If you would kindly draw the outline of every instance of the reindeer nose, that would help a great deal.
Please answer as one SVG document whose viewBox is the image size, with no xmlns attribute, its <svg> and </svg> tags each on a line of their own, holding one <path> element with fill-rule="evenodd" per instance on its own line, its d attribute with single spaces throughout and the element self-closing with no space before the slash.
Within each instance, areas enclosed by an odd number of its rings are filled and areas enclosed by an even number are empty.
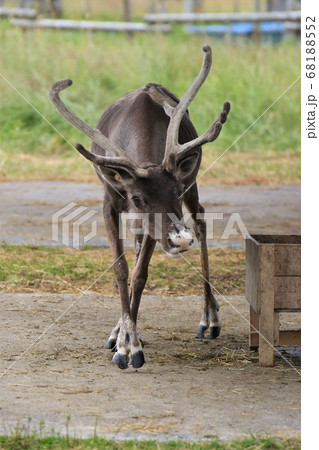
<svg viewBox="0 0 319 450">
<path fill-rule="evenodd" d="M 194 242 L 191 233 L 188 229 L 185 228 L 178 232 L 174 232 L 170 233 L 169 234 L 167 238 L 167 243 L 170 248 L 169 249 L 169 253 L 174 255 L 175 254 L 183 252 L 189 250 L 193 243 Z"/>
</svg>

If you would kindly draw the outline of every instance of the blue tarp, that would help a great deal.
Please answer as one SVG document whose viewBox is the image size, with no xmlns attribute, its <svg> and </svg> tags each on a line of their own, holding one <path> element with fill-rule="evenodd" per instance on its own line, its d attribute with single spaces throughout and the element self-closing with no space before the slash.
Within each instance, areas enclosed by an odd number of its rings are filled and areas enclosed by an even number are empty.
<svg viewBox="0 0 319 450">
<path fill-rule="evenodd" d="M 230 32 L 235 35 L 251 35 L 254 30 L 254 24 L 249 22 L 238 22 L 236 23 L 231 23 L 230 28 Z"/>
<path fill-rule="evenodd" d="M 184 28 L 190 33 L 207 34 L 218 36 L 222 36 L 228 33 L 234 35 L 241 35 L 250 36 L 253 32 L 257 24 L 250 22 L 236 22 L 229 25 L 188 25 Z M 260 31 L 262 35 L 283 35 L 285 32 L 285 24 L 282 22 L 260 22 Z"/>
</svg>

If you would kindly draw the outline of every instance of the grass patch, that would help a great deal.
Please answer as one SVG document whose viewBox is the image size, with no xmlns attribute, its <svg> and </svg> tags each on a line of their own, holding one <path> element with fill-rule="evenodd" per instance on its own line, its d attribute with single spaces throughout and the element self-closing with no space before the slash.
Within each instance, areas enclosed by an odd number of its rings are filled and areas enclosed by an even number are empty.
<svg viewBox="0 0 319 450">
<path fill-rule="evenodd" d="M 5 78 L 0 78 L 1 114 L 2 122 L 0 130 L 0 180 L 56 179 L 93 181 L 97 178 L 92 169 L 71 146 L 79 141 L 89 147 L 89 139 L 65 122 L 55 110 L 48 97 L 48 90 L 54 81 L 68 77 L 74 80 L 74 86 L 62 95 L 66 102 L 76 114 L 92 125 L 96 124 L 103 111 L 121 96 L 151 81 L 161 83 L 181 97 L 199 70 L 202 58 L 200 49 L 203 43 L 210 42 L 211 38 L 187 35 L 180 26 L 170 35 L 136 35 L 133 39 L 123 34 L 40 30 L 24 31 L 9 26 L 7 21 L 0 21 L 2 74 Z M 228 45 L 223 42 L 213 42 L 214 62 L 212 73 L 202 88 L 190 109 L 192 119 L 199 133 L 203 132 L 218 115 L 226 98 L 232 102 L 232 109 L 229 120 L 215 144 L 205 146 L 204 170 L 229 147 L 229 151 L 201 178 L 201 182 L 236 183 L 245 184 L 257 182 L 269 184 L 299 183 L 300 115 L 300 84 L 298 80 L 249 130 L 250 125 L 300 76 L 299 47 L 288 43 L 277 46 L 258 46 L 247 44 Z M 47 123 L 27 102 L 26 98 L 48 121 Z"/>
<path fill-rule="evenodd" d="M 86 247 L 80 250 L 64 247 L 52 247 L 25 245 L 2 245 L 0 249 L 0 292 L 38 292 L 77 293 L 87 289 L 106 269 L 110 268 L 89 290 L 113 296 L 117 296 L 117 289 L 113 272 L 111 268 L 113 261 L 110 249 Z M 160 295 L 179 295 L 184 292 L 190 295 L 200 295 L 201 291 L 200 260 L 199 249 L 194 249 L 188 253 L 187 259 L 193 265 L 194 269 L 181 259 L 177 264 L 175 259 L 168 258 L 161 249 L 156 249 L 150 264 L 149 277 L 144 293 Z M 236 249 L 225 248 L 221 249 L 210 249 L 210 257 L 212 277 L 211 282 L 223 295 L 243 295 L 245 290 L 245 251 Z M 126 249 L 126 255 L 131 269 L 134 262 L 135 254 L 134 249 Z"/>
<path fill-rule="evenodd" d="M 251 437 L 239 440 L 235 440 L 225 443 L 217 439 L 212 441 L 199 443 L 193 442 L 174 441 L 165 443 L 161 443 L 152 441 L 127 441 L 119 442 L 99 437 L 84 439 L 64 437 L 47 437 L 41 438 L 36 435 L 26 435 L 15 433 L 11 436 L 0 436 L 0 449 L 8 449 L 12 450 L 29 449 L 37 450 L 48 449 L 68 449 L 70 448 L 79 450 L 87 449 L 134 450 L 140 449 L 145 450 L 182 450 L 186 449 L 195 450 L 208 450 L 210 449 L 223 450 L 295 450 L 300 449 L 301 443 L 300 439 L 292 439 L 282 440 L 270 437 Z"/>
<path fill-rule="evenodd" d="M 204 153 L 202 162 L 198 177 L 198 184 L 204 185 L 211 184 L 244 185 L 251 184 L 271 186 L 284 185 L 295 185 L 300 183 L 301 172 L 300 161 L 300 153 L 299 149 L 278 151 L 256 149 L 250 152 L 232 151 L 227 152 L 222 158 L 218 159 L 222 153 L 218 149 L 209 148 L 209 151 Z"/>
</svg>

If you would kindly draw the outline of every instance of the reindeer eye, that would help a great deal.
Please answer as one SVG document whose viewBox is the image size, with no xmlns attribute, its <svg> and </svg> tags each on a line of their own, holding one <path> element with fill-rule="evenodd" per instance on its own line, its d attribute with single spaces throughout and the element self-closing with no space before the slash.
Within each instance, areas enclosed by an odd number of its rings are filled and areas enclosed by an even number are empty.
<svg viewBox="0 0 319 450">
<path fill-rule="evenodd" d="M 142 201 L 140 197 L 136 195 L 133 195 L 132 198 L 132 200 L 135 206 L 137 207 L 141 205 Z"/>
</svg>

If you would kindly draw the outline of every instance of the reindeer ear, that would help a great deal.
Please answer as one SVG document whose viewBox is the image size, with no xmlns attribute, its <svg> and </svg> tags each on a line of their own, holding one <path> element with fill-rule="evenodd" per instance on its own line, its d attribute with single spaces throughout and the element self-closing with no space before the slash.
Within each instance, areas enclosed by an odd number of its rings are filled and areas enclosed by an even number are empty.
<svg viewBox="0 0 319 450">
<path fill-rule="evenodd" d="M 200 156 L 197 152 L 193 154 L 185 157 L 179 160 L 176 165 L 176 170 L 174 174 L 177 179 L 183 182 L 185 182 L 195 173 L 193 172 L 197 172 L 200 162 Z"/>
<path fill-rule="evenodd" d="M 124 159 L 124 161 L 119 158 L 109 158 L 102 156 L 96 155 L 90 152 L 84 148 L 81 144 L 77 144 L 76 149 L 87 159 L 91 161 L 95 164 L 96 168 L 107 182 L 118 189 L 124 188 L 128 187 L 129 183 L 136 178 L 136 174 L 134 168 L 130 167 Z"/>
</svg>

